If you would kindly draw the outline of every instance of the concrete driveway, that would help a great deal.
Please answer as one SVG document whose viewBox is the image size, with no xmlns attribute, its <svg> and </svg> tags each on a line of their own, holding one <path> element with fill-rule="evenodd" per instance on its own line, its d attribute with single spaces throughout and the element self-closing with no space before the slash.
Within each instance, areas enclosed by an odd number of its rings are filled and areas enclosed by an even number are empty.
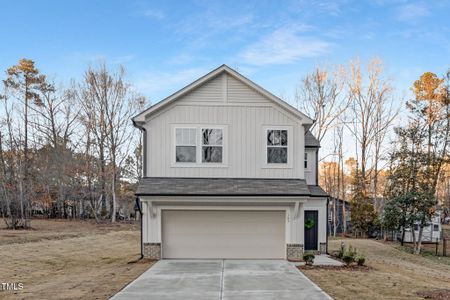
<svg viewBox="0 0 450 300">
<path fill-rule="evenodd" d="M 247 300 L 256 299 L 264 300 L 269 299 L 332 299 L 294 267 L 294 265 L 286 261 L 276 260 L 263 260 L 259 261 L 247 260 L 163 260 L 158 262 L 120 292 L 110 299 L 116 300 L 129 299 L 149 299 L 153 300 L 162 299 L 167 300 L 184 299 L 195 299 L 199 300 L 206 299 L 231 300 L 243 299 Z"/>
</svg>

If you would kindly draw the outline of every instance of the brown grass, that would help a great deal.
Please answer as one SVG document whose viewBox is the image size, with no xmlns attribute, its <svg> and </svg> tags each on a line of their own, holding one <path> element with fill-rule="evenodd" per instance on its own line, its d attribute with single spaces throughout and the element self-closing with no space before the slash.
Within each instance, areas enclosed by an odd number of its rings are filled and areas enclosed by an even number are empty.
<svg viewBox="0 0 450 300">
<path fill-rule="evenodd" d="M 417 256 L 395 248 L 394 245 L 367 239 L 343 239 L 346 245 L 350 244 L 357 248 L 358 252 L 365 255 L 367 264 L 371 269 L 366 272 L 322 269 L 302 270 L 305 274 L 315 282 L 331 296 L 336 299 L 424 299 L 415 293 L 419 292 L 450 288 L 450 258 L 441 258 Z M 338 250 L 341 240 L 335 239 L 330 241 L 330 251 Z"/>
<path fill-rule="evenodd" d="M 15 231 L 0 229 L 0 282 L 22 282 L 24 287 L 22 291 L 0 291 L 0 299 L 106 299 L 113 295 L 151 266 L 152 262 L 144 261 L 129 263 L 137 260 L 140 254 L 139 243 L 139 232 L 136 224 L 96 224 L 92 222 L 70 221 L 33 220 L 32 225 L 34 229 L 30 230 Z"/>
</svg>

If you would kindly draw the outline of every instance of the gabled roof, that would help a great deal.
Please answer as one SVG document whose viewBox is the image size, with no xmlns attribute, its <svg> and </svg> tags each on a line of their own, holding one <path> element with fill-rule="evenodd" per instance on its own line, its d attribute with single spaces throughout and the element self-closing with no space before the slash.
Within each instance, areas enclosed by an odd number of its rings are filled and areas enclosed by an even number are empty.
<svg viewBox="0 0 450 300">
<path fill-rule="evenodd" d="M 328 197 L 328 195 L 320 186 L 308 185 L 304 179 L 262 178 L 203 178 L 169 177 L 146 177 L 140 179 L 136 194 L 138 196 L 262 196 L 260 197 L 269 196 L 290 197 L 297 196 L 320 197 Z"/>
<path fill-rule="evenodd" d="M 132 119 L 135 124 L 143 124 L 147 116 L 172 103 L 181 97 L 215 77 L 223 73 L 225 73 L 239 80 L 251 88 L 252 88 L 267 98 L 271 100 L 279 106 L 289 112 L 301 119 L 305 125 L 311 125 L 314 121 L 306 115 L 284 101 L 250 80 L 231 68 L 224 64 L 216 69 L 201 77 L 185 87 L 143 111 L 134 117 Z"/>
</svg>

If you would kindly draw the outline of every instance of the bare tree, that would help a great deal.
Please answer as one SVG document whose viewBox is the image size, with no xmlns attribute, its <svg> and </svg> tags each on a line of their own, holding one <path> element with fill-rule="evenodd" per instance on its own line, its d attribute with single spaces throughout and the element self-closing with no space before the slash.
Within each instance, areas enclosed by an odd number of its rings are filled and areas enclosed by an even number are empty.
<svg viewBox="0 0 450 300">
<path fill-rule="evenodd" d="M 101 215 L 104 216 L 107 214 L 106 201 L 107 203 L 107 192 L 106 187 L 107 183 L 106 164 L 107 154 L 106 152 L 108 131 L 107 133 L 106 109 L 105 107 L 107 103 L 109 94 L 110 92 L 106 77 L 101 78 L 100 74 L 97 78 L 97 72 L 90 67 L 85 73 L 83 82 L 79 86 L 78 99 L 82 110 L 81 114 L 82 122 L 85 127 L 85 131 L 89 133 L 90 140 L 84 142 L 89 145 L 89 150 L 95 150 L 98 156 L 100 189 L 101 209 Z"/>
<path fill-rule="evenodd" d="M 336 141 L 337 146 L 336 148 L 336 152 L 338 160 L 338 164 L 337 185 L 338 185 L 337 192 L 337 197 L 342 200 L 342 234 L 346 234 L 346 217 L 345 202 L 346 198 L 345 187 L 344 159 L 343 151 L 344 133 L 344 126 L 342 125 L 336 129 L 336 136 L 337 134 Z"/>
<path fill-rule="evenodd" d="M 377 58 L 373 58 L 367 65 L 365 74 L 358 59 L 350 64 L 350 77 L 347 82 L 348 88 L 348 95 L 351 102 L 350 107 L 352 111 L 352 120 L 351 125 L 347 126 L 355 139 L 358 146 L 359 154 L 359 163 L 360 173 L 363 179 L 363 184 L 367 189 L 367 178 L 368 162 L 375 148 L 376 158 L 373 165 L 378 164 L 381 146 L 384 140 L 387 130 L 391 127 L 394 120 L 397 115 L 398 110 L 393 109 L 393 100 L 392 93 L 393 89 L 388 80 L 383 78 L 383 73 L 384 69 L 382 61 Z"/>
<path fill-rule="evenodd" d="M 299 87 L 296 92 L 296 98 L 297 107 L 305 112 L 316 121 L 311 128 L 312 131 L 318 140 L 322 141 L 327 132 L 337 124 L 340 117 L 348 107 L 348 102 L 343 92 L 345 85 L 345 69 L 341 66 L 335 66 L 330 70 L 326 68 L 317 67 L 313 72 L 302 79 Z"/>
<path fill-rule="evenodd" d="M 110 155 L 112 171 L 111 178 L 112 209 L 111 218 L 112 223 L 116 221 L 117 205 L 117 183 L 119 175 L 119 171 L 124 161 L 128 156 L 127 152 L 130 152 L 131 141 L 135 135 L 135 131 L 130 129 L 130 121 L 132 117 L 137 111 L 141 98 L 131 91 L 131 87 L 128 83 L 124 82 L 124 69 L 120 68 L 118 72 L 113 74 L 109 73 L 104 64 L 97 74 L 107 78 L 107 83 L 113 91 L 108 99 L 109 100 L 105 106 L 105 113 L 107 125 L 108 137 L 107 136 L 108 150 Z"/>
<path fill-rule="evenodd" d="M 111 194 L 110 211 L 111 221 L 115 223 L 117 210 L 117 189 L 121 166 L 127 157 L 135 135 L 130 125 L 130 119 L 136 112 L 142 97 L 138 96 L 132 89 L 131 85 L 125 81 L 125 71 L 121 66 L 117 72 L 109 71 L 103 62 L 102 62 L 98 68 L 90 68 L 86 71 L 84 82 L 81 89 L 81 101 L 84 113 L 84 122 L 88 129 L 89 133 L 95 137 L 97 150 L 99 155 L 101 186 L 102 212 L 105 213 L 106 209 L 106 198 L 107 194 Z M 110 175 L 110 193 L 107 193 L 106 188 L 107 186 L 106 179 Z"/>
<path fill-rule="evenodd" d="M 75 102 L 75 98 L 72 90 L 68 89 L 63 91 L 62 93 L 58 93 L 53 84 L 44 86 L 42 90 L 41 105 L 36 108 L 32 108 L 37 114 L 39 118 L 34 123 L 36 129 L 36 133 L 41 135 L 43 144 L 48 150 L 50 159 L 47 164 L 55 169 L 55 176 L 50 178 L 50 181 L 56 181 L 56 187 L 58 191 L 58 197 L 56 203 L 58 208 L 58 212 L 61 218 L 66 214 L 65 203 L 68 195 L 67 186 L 70 177 L 67 167 L 72 152 L 71 145 L 75 144 L 74 133 L 78 126 L 78 118 L 80 111 L 79 107 Z"/>
</svg>

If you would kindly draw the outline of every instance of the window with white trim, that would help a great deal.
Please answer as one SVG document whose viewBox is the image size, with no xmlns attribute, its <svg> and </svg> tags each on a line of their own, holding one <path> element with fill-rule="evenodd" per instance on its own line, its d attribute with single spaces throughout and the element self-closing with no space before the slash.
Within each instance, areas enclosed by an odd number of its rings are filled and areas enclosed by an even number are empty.
<svg viewBox="0 0 450 300">
<path fill-rule="evenodd" d="M 176 128 L 176 162 L 189 163 L 195 163 L 196 161 L 197 145 L 196 128 Z"/>
<path fill-rule="evenodd" d="M 201 141 L 202 149 L 202 163 L 222 163 L 223 159 L 223 130 L 215 128 L 213 129 L 206 128 L 202 128 L 202 137 Z"/>
<path fill-rule="evenodd" d="M 278 130 L 269 129 L 267 132 L 267 164 L 288 164 L 288 130 Z"/>
</svg>

